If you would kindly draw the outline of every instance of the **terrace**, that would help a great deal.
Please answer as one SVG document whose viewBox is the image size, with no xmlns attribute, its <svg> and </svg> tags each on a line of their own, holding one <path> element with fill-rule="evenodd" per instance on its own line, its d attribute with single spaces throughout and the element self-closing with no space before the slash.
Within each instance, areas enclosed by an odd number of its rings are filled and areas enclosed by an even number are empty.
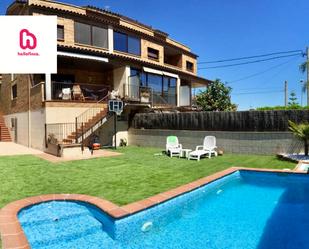
<svg viewBox="0 0 309 249">
<path fill-rule="evenodd" d="M 108 92 L 112 90 L 113 80 L 113 66 L 101 61 L 91 61 L 79 58 L 75 58 L 67 56 L 60 56 L 58 62 L 58 73 L 54 75 L 51 75 L 51 90 L 49 98 L 47 97 L 47 101 L 54 102 L 96 103 L 108 95 Z"/>
</svg>

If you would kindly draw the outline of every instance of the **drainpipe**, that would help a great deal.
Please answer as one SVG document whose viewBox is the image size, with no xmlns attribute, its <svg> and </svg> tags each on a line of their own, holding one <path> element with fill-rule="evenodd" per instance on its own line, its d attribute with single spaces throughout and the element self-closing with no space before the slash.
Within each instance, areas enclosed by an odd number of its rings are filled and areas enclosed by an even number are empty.
<svg viewBox="0 0 309 249">
<path fill-rule="evenodd" d="M 28 147 L 31 147 L 32 142 L 31 139 L 31 75 L 29 75 L 28 86 Z"/>
<path fill-rule="evenodd" d="M 181 84 L 179 76 L 177 79 L 176 92 L 177 96 L 175 97 L 177 98 L 176 101 L 176 106 L 179 107 L 180 105 L 180 86 Z"/>
</svg>

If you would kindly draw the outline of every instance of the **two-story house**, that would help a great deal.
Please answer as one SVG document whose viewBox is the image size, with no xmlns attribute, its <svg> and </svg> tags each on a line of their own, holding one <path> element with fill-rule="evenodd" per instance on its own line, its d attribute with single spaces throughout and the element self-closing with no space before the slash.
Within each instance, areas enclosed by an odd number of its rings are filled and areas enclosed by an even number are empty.
<svg viewBox="0 0 309 249">
<path fill-rule="evenodd" d="M 197 56 L 186 46 L 171 39 L 167 33 L 155 29 L 122 15 L 90 6 L 81 7 L 47 0 L 16 0 L 7 8 L 7 15 L 56 15 L 58 20 L 57 32 L 58 40 L 58 74 L 30 75 L 6 74 L 2 76 L 1 93 L 1 106 L 5 122 L 11 132 L 12 140 L 18 143 L 43 150 L 51 142 L 59 144 L 79 144 L 101 126 L 107 120 L 107 101 L 111 94 L 122 99 L 127 110 L 137 109 L 142 107 L 155 108 L 190 106 L 192 97 L 192 88 L 208 85 L 209 80 L 197 76 Z"/>
</svg>

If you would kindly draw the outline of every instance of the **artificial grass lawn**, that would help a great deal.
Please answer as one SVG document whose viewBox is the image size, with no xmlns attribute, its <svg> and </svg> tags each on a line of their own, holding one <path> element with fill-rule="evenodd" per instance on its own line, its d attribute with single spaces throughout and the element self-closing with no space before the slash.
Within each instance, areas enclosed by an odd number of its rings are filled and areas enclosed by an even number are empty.
<svg viewBox="0 0 309 249">
<path fill-rule="evenodd" d="M 164 155 L 160 156 L 153 155 L 156 153 L 160 153 L 160 149 L 135 147 L 128 147 L 117 150 L 124 154 L 117 157 L 101 158 L 53 164 L 33 156 L 0 157 L 0 208 L 12 201 L 35 195 L 55 193 L 74 193 L 85 194 L 105 198 L 119 205 L 122 205 L 146 198 L 153 195 L 225 169 L 234 166 L 281 169 L 284 168 L 293 168 L 296 164 L 289 162 L 280 160 L 273 156 L 242 155 L 228 154 L 221 157 L 209 159 L 203 159 L 199 162 L 175 158 L 170 158 Z"/>
</svg>

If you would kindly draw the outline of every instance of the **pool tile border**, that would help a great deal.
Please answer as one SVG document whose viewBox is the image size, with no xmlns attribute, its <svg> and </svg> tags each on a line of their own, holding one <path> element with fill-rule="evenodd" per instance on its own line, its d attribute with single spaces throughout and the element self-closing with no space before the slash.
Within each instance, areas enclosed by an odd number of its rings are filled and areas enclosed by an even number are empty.
<svg viewBox="0 0 309 249">
<path fill-rule="evenodd" d="M 154 206 L 178 196 L 191 191 L 230 174 L 240 170 L 281 173 L 283 172 L 290 173 L 304 174 L 306 173 L 293 170 L 284 170 L 262 169 L 238 167 L 232 167 L 227 169 L 202 178 L 187 184 L 175 188 L 139 201 L 122 206 L 119 206 L 107 200 L 97 197 L 80 194 L 52 194 L 30 197 L 10 203 L 0 210 L 0 231 L 3 249 L 30 249 L 30 246 L 20 224 L 17 216 L 20 210 L 34 204 L 56 200 L 79 201 L 85 202 L 95 206 L 114 218 L 118 219 Z"/>
</svg>

